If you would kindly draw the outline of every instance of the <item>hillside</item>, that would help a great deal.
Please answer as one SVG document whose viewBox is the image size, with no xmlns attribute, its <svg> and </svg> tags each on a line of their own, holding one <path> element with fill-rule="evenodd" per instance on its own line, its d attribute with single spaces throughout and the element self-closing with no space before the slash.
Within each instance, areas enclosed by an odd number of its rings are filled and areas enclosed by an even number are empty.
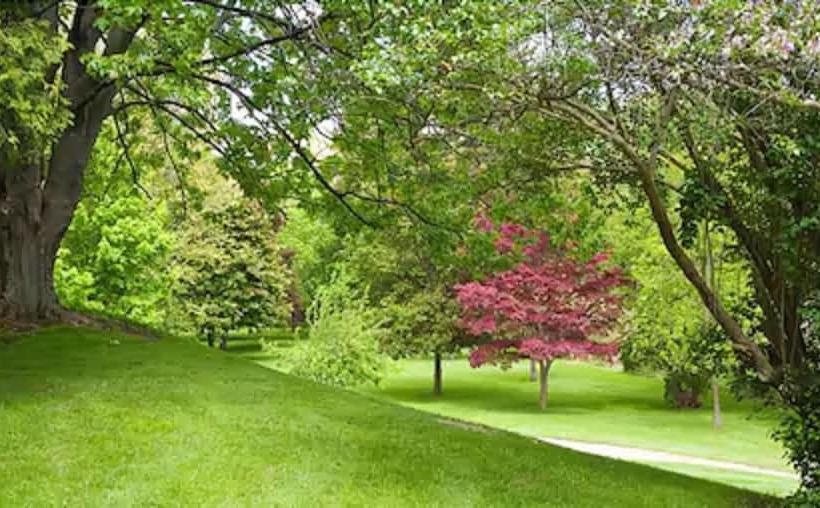
<svg viewBox="0 0 820 508">
<path fill-rule="evenodd" d="M 248 362 L 180 340 L 145 341 L 139 338 L 78 329 L 58 328 L 0 341 L 0 506 L 484 506 L 641 507 L 763 506 L 767 499 L 737 489 L 637 465 L 595 457 L 537 443 L 521 436 L 445 422 L 425 413 L 291 378 Z"/>
</svg>

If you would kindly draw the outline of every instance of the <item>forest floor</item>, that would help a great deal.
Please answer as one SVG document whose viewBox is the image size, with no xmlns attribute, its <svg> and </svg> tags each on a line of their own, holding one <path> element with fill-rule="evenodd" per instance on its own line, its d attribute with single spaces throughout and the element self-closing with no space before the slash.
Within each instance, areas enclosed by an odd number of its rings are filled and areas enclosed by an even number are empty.
<svg viewBox="0 0 820 508">
<path fill-rule="evenodd" d="M 178 339 L 150 341 L 120 333 L 65 327 L 37 331 L 0 343 L 0 498 L 2 506 L 414 506 L 708 507 L 777 506 L 780 502 L 770 497 L 641 465 L 580 453 L 507 432 L 458 423 L 378 399 L 311 383 L 266 369 L 241 358 Z"/>
</svg>

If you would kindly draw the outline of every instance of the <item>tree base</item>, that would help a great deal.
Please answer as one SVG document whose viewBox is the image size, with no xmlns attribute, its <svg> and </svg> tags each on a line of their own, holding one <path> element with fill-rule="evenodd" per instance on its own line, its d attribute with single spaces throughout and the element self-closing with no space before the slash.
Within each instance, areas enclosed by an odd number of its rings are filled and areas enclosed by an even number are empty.
<svg viewBox="0 0 820 508">
<path fill-rule="evenodd" d="M 158 338 L 157 334 L 148 328 L 109 317 L 91 315 L 71 310 L 59 305 L 55 305 L 49 308 L 42 318 L 34 319 L 22 319 L 11 313 L 0 312 L 0 332 L 15 333 L 24 333 L 52 326 L 64 325 L 93 328 L 103 331 L 113 331 L 142 337 L 153 340 Z"/>
</svg>

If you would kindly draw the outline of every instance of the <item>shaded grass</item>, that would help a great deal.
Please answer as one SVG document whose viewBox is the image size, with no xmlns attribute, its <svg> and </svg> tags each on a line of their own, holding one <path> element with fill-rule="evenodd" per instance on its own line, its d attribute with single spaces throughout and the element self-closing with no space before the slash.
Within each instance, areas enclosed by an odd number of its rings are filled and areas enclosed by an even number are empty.
<svg viewBox="0 0 820 508">
<path fill-rule="evenodd" d="M 445 424 L 426 414 L 285 376 L 231 356 L 183 340 L 148 341 L 115 333 L 69 328 L 56 328 L 33 333 L 0 348 L 0 504 L 7 506 L 576 506 L 678 507 L 691 506 L 762 506 L 775 501 L 744 491 L 647 467 L 583 455 L 499 431 L 479 432 L 462 426 Z"/>
<path fill-rule="evenodd" d="M 722 469 L 712 468 L 695 465 L 663 463 L 656 466 L 662 469 L 699 478 L 703 478 L 722 483 L 760 492 L 783 497 L 793 494 L 797 488 L 797 481 L 785 479 L 781 477 Z"/>
</svg>

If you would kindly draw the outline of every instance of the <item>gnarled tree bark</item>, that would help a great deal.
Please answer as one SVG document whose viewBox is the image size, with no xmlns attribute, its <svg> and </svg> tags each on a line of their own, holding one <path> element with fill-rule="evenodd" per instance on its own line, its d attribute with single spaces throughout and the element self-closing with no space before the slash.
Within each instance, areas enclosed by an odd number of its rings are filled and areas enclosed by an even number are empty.
<svg viewBox="0 0 820 508">
<path fill-rule="evenodd" d="M 26 321 L 47 318 L 56 304 L 52 280 L 53 267 L 56 252 L 50 249 L 42 228 L 42 193 L 40 183 L 40 171 L 37 165 L 30 164 L 20 167 L 3 167 L 0 188 L 0 252 L 0 316 L 8 319 Z"/>
</svg>

